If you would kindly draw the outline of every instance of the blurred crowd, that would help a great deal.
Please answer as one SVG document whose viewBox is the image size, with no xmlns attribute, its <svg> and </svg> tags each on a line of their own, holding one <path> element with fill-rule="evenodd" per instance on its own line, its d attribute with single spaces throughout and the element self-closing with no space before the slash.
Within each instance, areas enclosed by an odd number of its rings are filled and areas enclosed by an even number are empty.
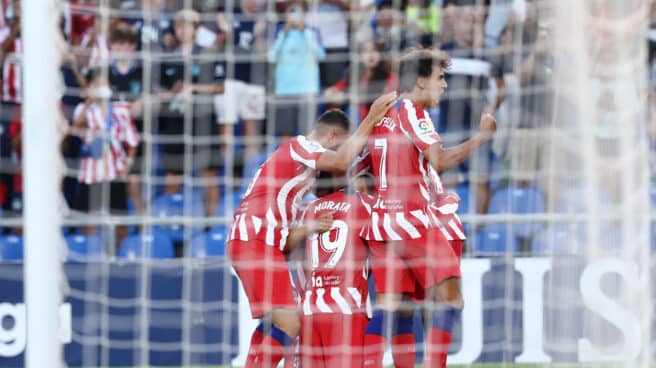
<svg viewBox="0 0 656 368">
<path fill-rule="evenodd" d="M 439 107 L 429 112 L 446 146 L 458 144 L 475 132 L 482 112 L 495 113 L 500 124 L 498 137 L 464 164 L 442 176 L 447 187 L 461 195 L 461 213 L 511 212 L 503 206 L 514 200 L 504 197 L 495 204 L 494 194 L 507 187 L 515 191 L 511 195 L 537 195 L 527 212 L 543 212 L 557 205 L 542 182 L 549 153 L 542 137 L 554 122 L 554 14 L 550 1 L 521 0 L 298 0 L 276 1 L 249 0 L 67 0 L 60 27 L 66 50 L 60 68 L 65 86 L 62 101 L 64 139 L 62 147 L 68 170 L 62 186 L 66 205 L 76 213 L 217 216 L 228 217 L 256 169 L 283 138 L 306 132 L 320 112 L 333 106 L 346 110 L 355 125 L 367 114 L 369 104 L 377 95 L 397 88 L 396 58 L 410 47 L 429 47 L 447 50 L 453 59 L 447 78 L 449 87 Z M 2 100 L 0 112 L 0 203 L 6 212 L 20 213 L 22 208 L 21 155 L 21 38 L 19 1 L 3 1 L 0 17 L 0 49 L 2 57 Z M 654 28 L 650 34 L 649 71 L 653 82 L 656 38 Z M 612 92 L 602 96 L 599 109 L 613 109 L 619 102 Z M 538 230 L 520 236 L 517 248 L 526 251 Z M 117 244 L 136 229 L 118 227 Z M 79 230 L 86 235 L 97 230 L 92 227 Z M 482 226 L 469 226 L 471 235 Z"/>
</svg>

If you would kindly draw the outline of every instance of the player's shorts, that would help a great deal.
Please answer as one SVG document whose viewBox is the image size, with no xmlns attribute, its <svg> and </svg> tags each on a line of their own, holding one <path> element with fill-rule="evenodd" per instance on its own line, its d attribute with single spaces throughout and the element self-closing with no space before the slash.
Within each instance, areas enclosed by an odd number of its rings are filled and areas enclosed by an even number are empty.
<svg viewBox="0 0 656 368">
<path fill-rule="evenodd" d="M 249 84 L 236 80 L 226 80 L 224 83 L 224 93 L 219 95 L 214 95 L 214 108 L 218 124 L 232 125 L 237 123 L 240 118 L 244 120 L 265 120 L 265 105 L 266 99 L 265 88 L 262 86 Z"/>
<path fill-rule="evenodd" d="M 454 248 L 437 228 L 430 228 L 424 238 L 382 242 L 369 241 L 370 259 L 377 293 L 414 294 L 417 287 L 424 290 L 434 286 L 449 278 L 460 277 L 460 258 L 462 251 L 455 252 Z"/>
<path fill-rule="evenodd" d="M 301 366 L 316 368 L 361 368 L 363 363 L 363 355 L 365 330 L 369 320 L 366 314 L 360 313 L 349 315 L 334 313 L 321 313 L 310 315 L 304 315 L 302 319 L 300 336 L 301 340 Z"/>
<path fill-rule="evenodd" d="M 462 256 L 463 244 L 463 240 L 459 239 L 456 239 L 448 241 L 452 249 L 458 260 L 458 270 L 460 270 L 460 265 Z M 414 292 L 408 295 L 412 300 L 416 302 L 423 301 L 425 298 L 425 292 L 426 290 L 421 287 L 422 286 L 415 282 L 415 288 Z M 459 277 L 461 276 L 449 276 L 444 279 L 445 280 L 452 277 Z"/>
<path fill-rule="evenodd" d="M 276 308 L 297 308 L 297 303 L 294 297 L 294 293 L 288 266 L 284 255 L 279 248 L 266 245 L 263 241 L 255 240 L 246 242 L 238 240 L 230 240 L 227 245 L 227 253 L 247 295 L 250 305 L 252 317 L 257 320 Z"/>
</svg>

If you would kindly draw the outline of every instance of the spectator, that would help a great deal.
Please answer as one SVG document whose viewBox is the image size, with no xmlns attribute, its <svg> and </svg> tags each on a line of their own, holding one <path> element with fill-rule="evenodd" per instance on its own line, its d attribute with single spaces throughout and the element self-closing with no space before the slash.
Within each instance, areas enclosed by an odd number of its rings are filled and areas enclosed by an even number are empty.
<svg viewBox="0 0 656 368">
<path fill-rule="evenodd" d="M 254 140 L 262 132 L 260 123 L 265 119 L 265 104 L 266 92 L 264 87 L 267 82 L 266 64 L 263 58 L 266 46 L 265 32 L 267 26 L 262 13 L 262 0 L 242 0 L 241 7 L 233 8 L 231 12 L 226 13 L 224 7 L 219 8 L 217 23 L 220 30 L 229 44 L 228 48 L 239 60 L 234 65 L 234 72 L 233 77 L 225 81 L 225 93 L 215 97 L 215 109 L 220 128 L 220 135 L 225 137 L 234 135 L 234 127 L 238 119 L 242 120 L 244 129 L 243 134 L 246 138 L 246 158 L 259 153 L 259 143 Z M 262 56 L 262 60 L 252 58 Z M 227 65 L 230 70 L 232 65 Z"/>
<path fill-rule="evenodd" d="M 139 137 L 134 127 L 130 114 L 128 104 L 121 102 L 110 102 L 111 92 L 107 79 L 100 69 L 92 69 L 88 76 L 87 99 L 76 107 L 74 114 L 73 127 L 75 133 L 80 135 L 83 142 L 80 168 L 78 177 L 79 183 L 79 191 L 74 206 L 76 210 L 87 213 L 127 214 L 127 193 L 126 176 L 130 170 L 139 141 Z M 117 245 L 127 236 L 126 227 L 117 227 Z M 84 228 L 85 233 L 92 233 L 95 228 Z"/>
<path fill-rule="evenodd" d="M 171 50 L 175 49 L 176 45 L 173 30 L 171 9 L 167 7 L 164 0 L 140 0 L 138 6 L 135 10 L 141 10 L 142 14 L 140 17 L 130 17 L 123 19 L 138 31 L 138 38 L 137 49 L 152 52 Z"/>
<path fill-rule="evenodd" d="M 351 74 L 355 71 L 355 76 L 360 78 L 356 88 L 352 89 L 356 98 L 359 99 L 358 110 L 359 121 L 363 120 L 369 112 L 369 108 L 374 99 L 381 94 L 397 90 L 398 86 L 398 79 L 396 74 L 392 73 L 389 61 L 383 58 L 383 44 L 377 44 L 372 41 L 366 41 L 359 46 L 358 55 L 361 55 L 360 63 L 354 66 L 352 71 L 348 71 L 342 79 L 324 91 L 325 98 L 338 106 L 346 103 L 346 94 L 352 77 Z"/>
<path fill-rule="evenodd" d="M 0 200 L 3 205 L 7 203 L 8 195 L 13 185 L 16 168 L 16 161 L 12 154 L 10 137 L 8 133 L 10 121 L 20 119 L 21 112 L 20 108 L 22 101 L 22 52 L 23 46 L 21 36 L 21 24 L 20 1 L 16 0 L 11 3 L 11 11 L 4 25 L 0 30 L 0 50 L 3 56 L 2 79 L 2 102 L 0 110 L 0 169 L 0 191 L 2 192 Z"/>
<path fill-rule="evenodd" d="M 109 61 L 109 47 L 104 27 L 105 27 L 106 18 L 96 17 L 93 26 L 83 35 L 79 46 L 87 51 L 85 63 L 83 62 L 85 72 L 96 67 L 106 66 Z"/>
<path fill-rule="evenodd" d="M 275 42 L 268 52 L 269 63 L 275 63 L 274 83 L 274 93 L 276 97 L 275 118 L 275 135 L 280 136 L 291 136 L 307 130 L 308 126 L 314 119 L 316 106 L 312 99 L 320 92 L 319 79 L 319 61 L 325 58 L 325 52 L 318 42 L 317 33 L 305 25 L 305 15 L 308 7 L 305 1 L 293 0 L 286 3 L 284 28 L 277 33 Z"/>
<path fill-rule="evenodd" d="M 440 7 L 436 4 L 434 0 L 409 0 L 405 12 L 407 25 L 406 32 L 413 34 L 417 43 L 425 47 L 431 47 L 436 43 L 440 28 Z"/>
<path fill-rule="evenodd" d="M 179 45 L 174 58 L 162 64 L 160 80 L 161 86 L 160 95 L 164 100 L 159 117 L 159 132 L 177 142 L 162 144 L 160 164 L 165 173 L 168 185 L 165 191 L 169 193 L 180 192 L 180 176 L 199 173 L 206 179 L 203 184 L 205 212 L 208 216 L 213 214 L 219 199 L 219 188 L 217 180 L 217 171 L 222 163 L 218 146 L 214 141 L 206 142 L 207 138 L 217 137 L 216 125 L 212 116 L 213 108 L 213 96 L 224 92 L 225 67 L 221 62 L 217 62 L 195 43 L 200 17 L 196 11 L 187 8 L 176 13 L 174 20 L 175 42 Z M 189 140 L 185 139 L 189 134 L 192 138 L 190 150 L 186 150 Z M 185 153 L 192 155 L 191 161 L 186 160 Z M 189 161 L 193 166 L 184 165 Z"/>
<path fill-rule="evenodd" d="M 143 78 L 142 67 L 135 56 L 138 37 L 137 31 L 124 22 L 115 25 L 110 34 L 111 56 L 111 62 L 108 74 L 110 86 L 112 90 L 113 99 L 129 104 L 130 110 L 135 122 L 137 132 L 141 135 L 143 131 L 143 122 L 141 118 L 143 85 Z M 143 146 L 139 145 L 136 152 L 128 181 L 128 193 L 137 214 L 142 214 L 141 183 L 139 177 L 142 173 Z"/>
<path fill-rule="evenodd" d="M 67 32 L 70 36 L 70 41 L 73 46 L 77 46 L 81 44 L 84 35 L 91 31 L 94 26 L 95 20 L 95 9 L 97 6 L 97 0 L 70 0 L 66 18 L 67 18 Z"/>
<path fill-rule="evenodd" d="M 321 87 L 331 86 L 341 78 L 343 71 L 349 67 L 350 52 L 349 35 L 349 14 L 353 2 L 344 0 L 320 0 L 314 9 L 312 19 L 312 26 L 318 30 L 320 42 L 326 53 L 326 59 L 320 64 L 321 76 Z"/>
<path fill-rule="evenodd" d="M 487 51 L 482 49 L 483 33 L 482 26 L 483 22 L 481 8 L 475 6 L 475 0 L 469 0 L 466 5 L 458 7 L 456 11 L 458 21 L 455 24 L 453 41 L 443 44 L 442 49 L 450 52 L 452 64 L 447 73 L 449 88 L 439 106 L 438 130 L 444 141 L 446 146 L 456 145 L 468 139 L 476 130 L 478 126 L 472 126 L 472 122 L 477 122 L 483 112 L 494 112 L 497 106 L 495 101 L 488 103 L 487 95 L 490 76 L 502 80 L 503 74 L 493 75 L 493 72 L 499 72 L 488 59 Z M 489 141 L 483 146 L 463 164 L 443 174 L 442 177 L 446 185 L 452 186 L 458 183 L 469 183 L 473 186 L 476 213 L 486 213 L 490 195 L 489 180 L 492 156 L 492 145 Z"/>
<path fill-rule="evenodd" d="M 397 51 L 405 48 L 404 33 L 402 29 L 402 24 L 400 14 L 400 9 L 395 8 L 396 2 L 392 0 L 382 0 L 377 3 L 375 15 L 371 22 L 360 29 L 357 39 L 360 42 L 372 39 L 383 44 L 385 51 Z"/>
</svg>

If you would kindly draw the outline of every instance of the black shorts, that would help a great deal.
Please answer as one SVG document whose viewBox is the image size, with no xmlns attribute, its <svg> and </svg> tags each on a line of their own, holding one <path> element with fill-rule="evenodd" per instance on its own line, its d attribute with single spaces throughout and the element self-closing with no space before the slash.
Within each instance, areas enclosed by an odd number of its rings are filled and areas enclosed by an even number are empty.
<svg viewBox="0 0 656 368">
<path fill-rule="evenodd" d="M 86 213 L 99 213 L 104 209 L 109 210 L 109 213 L 119 215 L 128 215 L 127 196 L 127 184 L 123 181 L 114 181 L 101 183 L 87 184 L 79 183 L 78 193 L 73 208 L 78 211 Z"/>
</svg>

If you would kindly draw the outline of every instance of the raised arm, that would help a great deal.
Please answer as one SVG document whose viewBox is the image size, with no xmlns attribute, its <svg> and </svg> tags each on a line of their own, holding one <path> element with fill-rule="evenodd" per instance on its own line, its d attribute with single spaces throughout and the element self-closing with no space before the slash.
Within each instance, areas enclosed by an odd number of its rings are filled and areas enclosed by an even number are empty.
<svg viewBox="0 0 656 368">
<path fill-rule="evenodd" d="M 385 115 L 390 108 L 394 105 L 397 99 L 397 93 L 394 91 L 380 96 L 374 101 L 368 114 L 353 134 L 341 145 L 337 151 L 326 150 L 317 161 L 317 170 L 321 171 L 340 172 L 345 172 L 351 164 L 362 151 L 367 142 L 373 128 Z"/>
<path fill-rule="evenodd" d="M 446 171 L 466 161 L 473 152 L 485 143 L 490 140 L 496 129 L 496 121 L 493 115 L 486 113 L 481 116 L 479 132 L 472 138 L 456 146 L 448 148 L 444 148 L 441 142 L 434 143 L 427 149 L 423 151 L 424 156 L 428 159 L 432 167 L 439 173 Z"/>
</svg>

